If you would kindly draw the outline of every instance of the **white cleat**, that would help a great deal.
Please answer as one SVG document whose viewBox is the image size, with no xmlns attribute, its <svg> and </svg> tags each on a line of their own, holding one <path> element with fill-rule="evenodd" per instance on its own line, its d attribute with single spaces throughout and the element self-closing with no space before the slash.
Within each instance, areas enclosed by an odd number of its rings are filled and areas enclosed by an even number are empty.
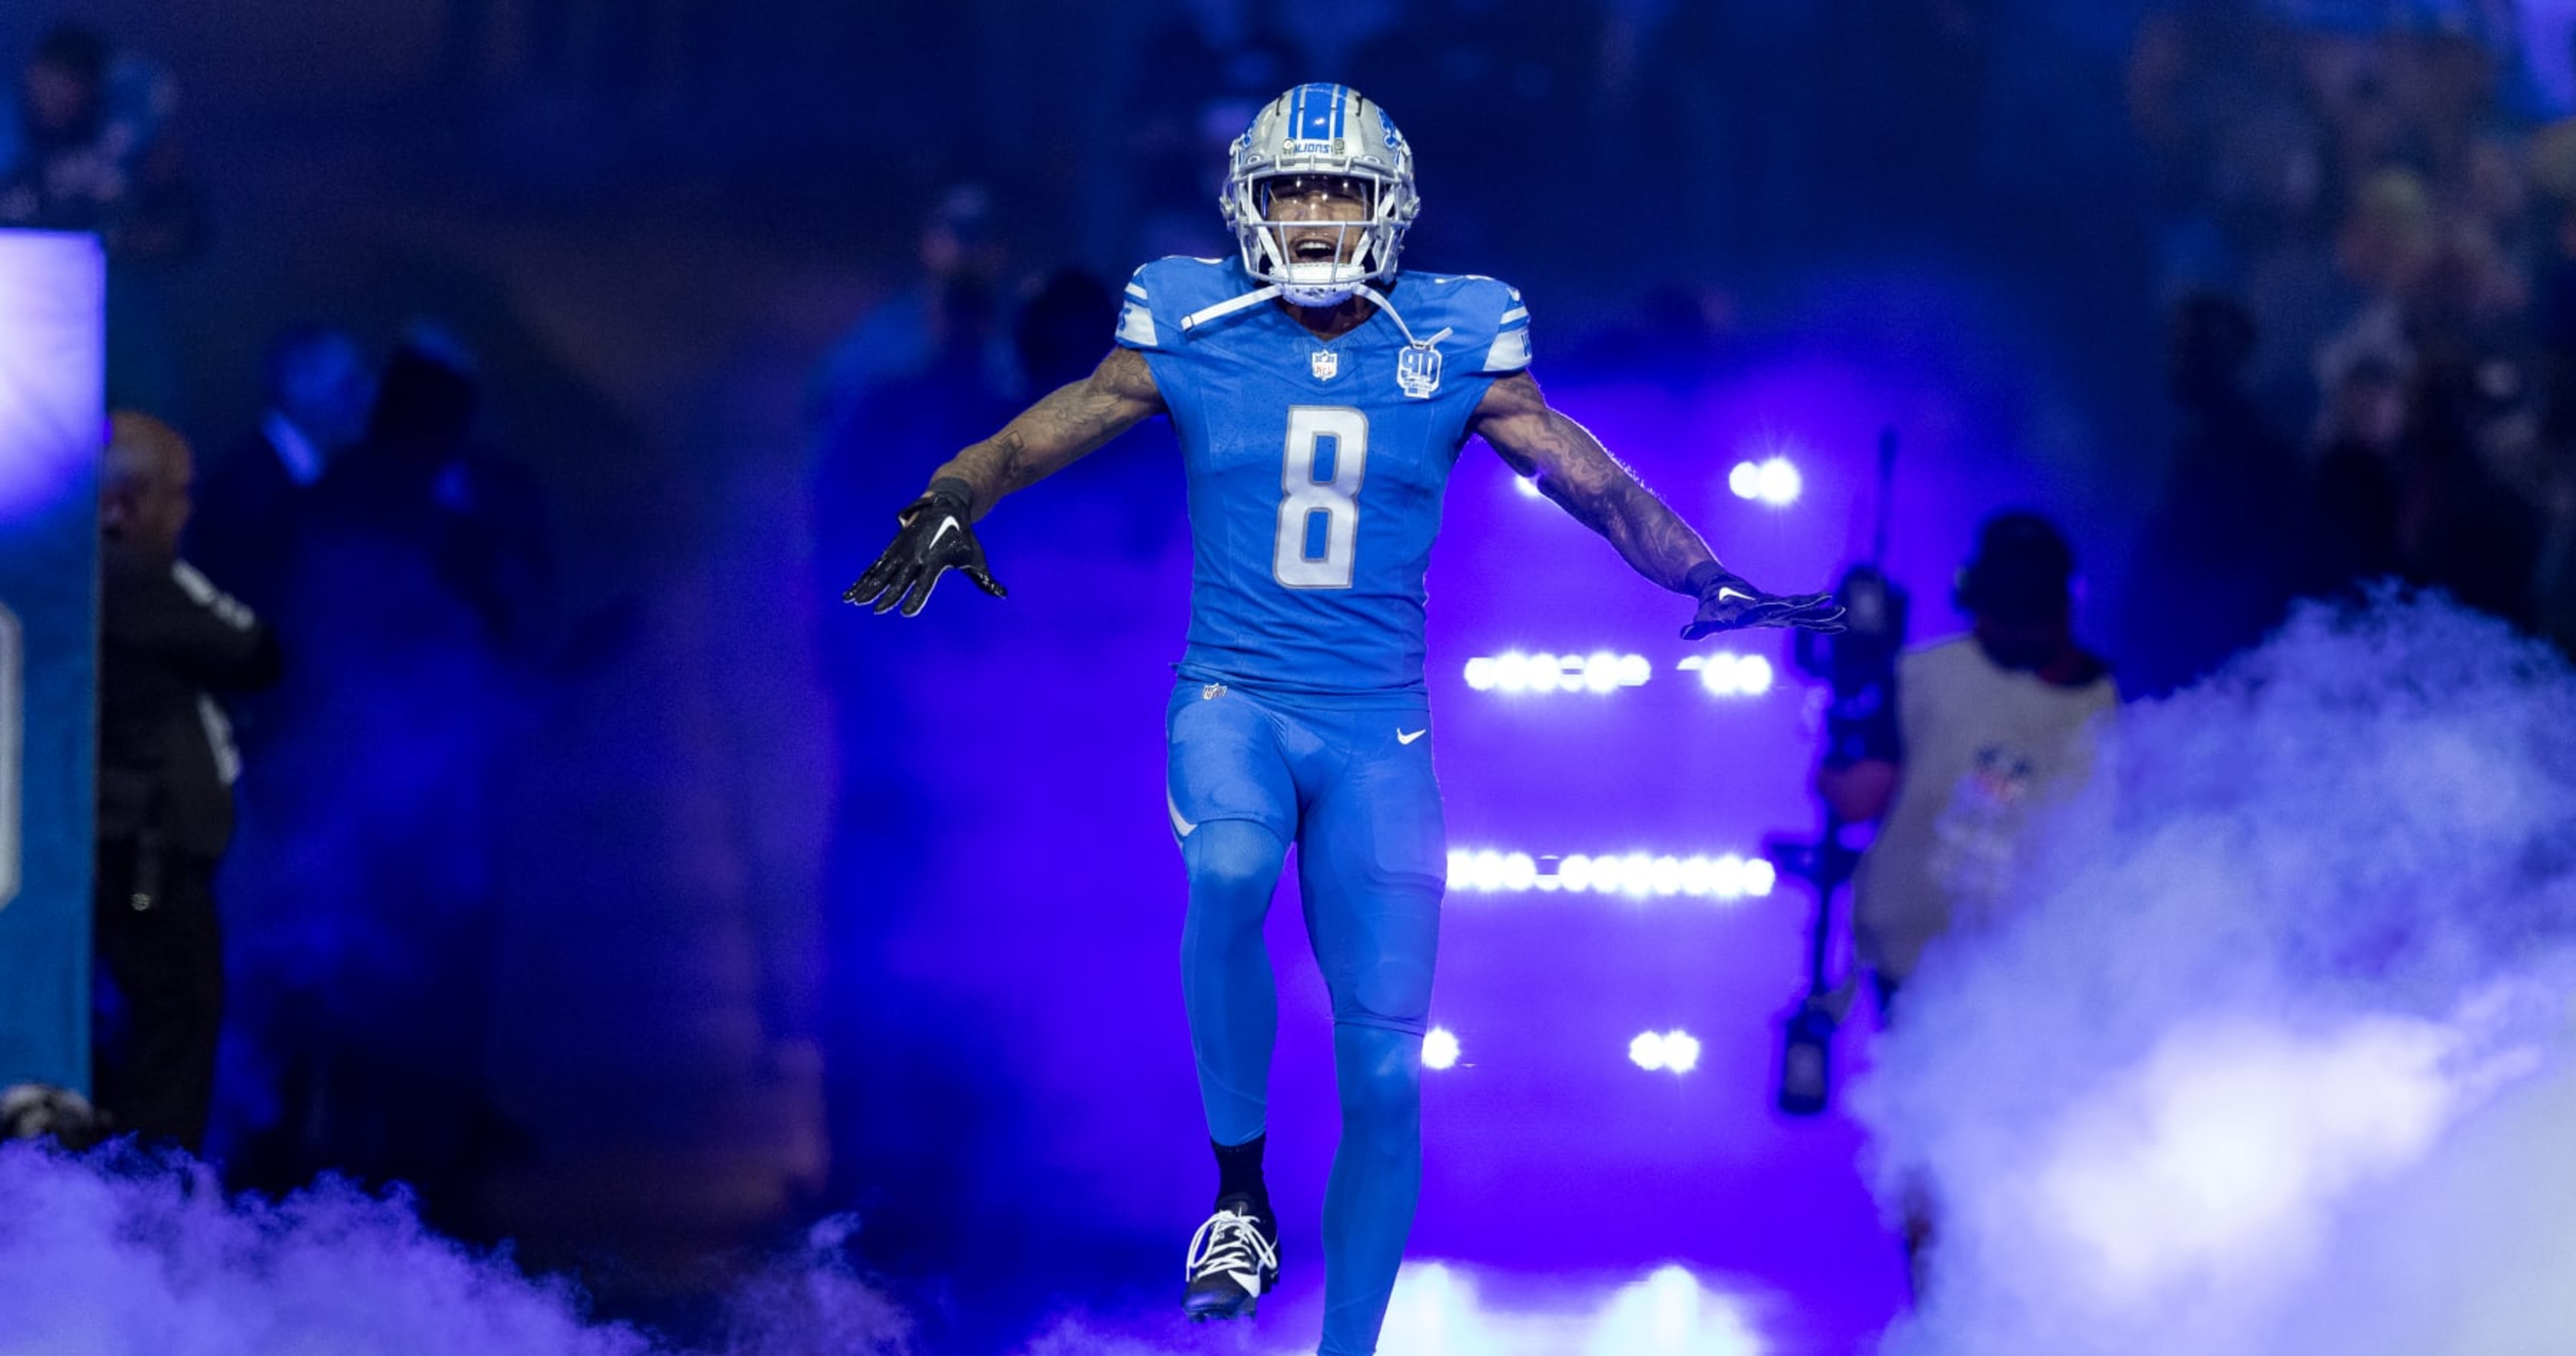
<svg viewBox="0 0 2576 1356">
<path fill-rule="evenodd" d="M 1249 1198 L 1238 1196 L 1221 1200 L 1212 1215 L 1193 1236 L 1185 1269 L 1184 1312 L 1197 1321 L 1251 1317 L 1259 1297 L 1278 1282 L 1278 1252 L 1276 1223 L 1254 1213 Z"/>
</svg>

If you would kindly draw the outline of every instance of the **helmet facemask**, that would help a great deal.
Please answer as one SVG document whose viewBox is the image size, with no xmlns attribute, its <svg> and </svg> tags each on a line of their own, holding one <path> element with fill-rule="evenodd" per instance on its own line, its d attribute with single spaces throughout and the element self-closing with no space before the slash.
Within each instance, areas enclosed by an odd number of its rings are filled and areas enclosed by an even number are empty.
<svg viewBox="0 0 2576 1356">
<path fill-rule="evenodd" d="M 1343 86 L 1303 86 L 1268 105 L 1233 147 L 1222 213 L 1236 234 L 1246 270 L 1301 307 L 1331 306 L 1353 295 L 1362 284 L 1394 277 L 1402 236 L 1420 206 L 1413 190 L 1410 149 L 1377 107 Z"/>
</svg>

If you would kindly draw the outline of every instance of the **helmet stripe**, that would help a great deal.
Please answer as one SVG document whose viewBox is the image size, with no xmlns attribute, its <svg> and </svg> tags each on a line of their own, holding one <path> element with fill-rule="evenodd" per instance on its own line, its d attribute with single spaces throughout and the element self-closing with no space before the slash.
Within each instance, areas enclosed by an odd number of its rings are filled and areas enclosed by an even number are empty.
<svg viewBox="0 0 2576 1356">
<path fill-rule="evenodd" d="M 1345 136 L 1347 87 L 1312 82 L 1294 90 L 1295 99 L 1289 111 L 1288 136 L 1297 140 L 1331 140 Z"/>
</svg>

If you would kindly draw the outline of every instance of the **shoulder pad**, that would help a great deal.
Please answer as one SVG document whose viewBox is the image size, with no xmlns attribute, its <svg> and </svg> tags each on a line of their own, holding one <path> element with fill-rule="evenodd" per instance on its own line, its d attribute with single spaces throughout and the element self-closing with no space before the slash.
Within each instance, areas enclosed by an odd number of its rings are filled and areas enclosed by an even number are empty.
<svg viewBox="0 0 2576 1356">
<path fill-rule="evenodd" d="M 1164 350 L 1182 342 L 1181 318 L 1250 290 L 1237 261 L 1230 259 L 1208 259 L 1173 256 L 1155 260 L 1137 268 L 1126 285 L 1116 339 L 1121 346 L 1146 350 Z"/>
<path fill-rule="evenodd" d="M 1530 364 L 1529 315 L 1518 290 L 1496 279 L 1479 275 L 1406 275 L 1417 287 L 1407 289 L 1412 298 L 1397 298 L 1414 330 L 1425 333 L 1445 327 L 1453 331 L 1451 351 L 1469 356 L 1470 371 L 1495 374 L 1518 372 Z"/>
</svg>

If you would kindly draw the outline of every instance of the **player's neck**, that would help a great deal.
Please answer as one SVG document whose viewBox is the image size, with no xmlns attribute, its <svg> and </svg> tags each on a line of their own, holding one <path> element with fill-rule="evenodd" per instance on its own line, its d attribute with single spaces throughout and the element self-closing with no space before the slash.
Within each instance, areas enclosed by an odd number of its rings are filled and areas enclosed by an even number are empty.
<svg viewBox="0 0 2576 1356">
<path fill-rule="evenodd" d="M 1328 340 L 1336 339 L 1356 329 L 1374 314 L 1374 304 L 1356 294 L 1328 307 L 1300 307 L 1282 298 L 1277 303 L 1319 339 Z"/>
</svg>

